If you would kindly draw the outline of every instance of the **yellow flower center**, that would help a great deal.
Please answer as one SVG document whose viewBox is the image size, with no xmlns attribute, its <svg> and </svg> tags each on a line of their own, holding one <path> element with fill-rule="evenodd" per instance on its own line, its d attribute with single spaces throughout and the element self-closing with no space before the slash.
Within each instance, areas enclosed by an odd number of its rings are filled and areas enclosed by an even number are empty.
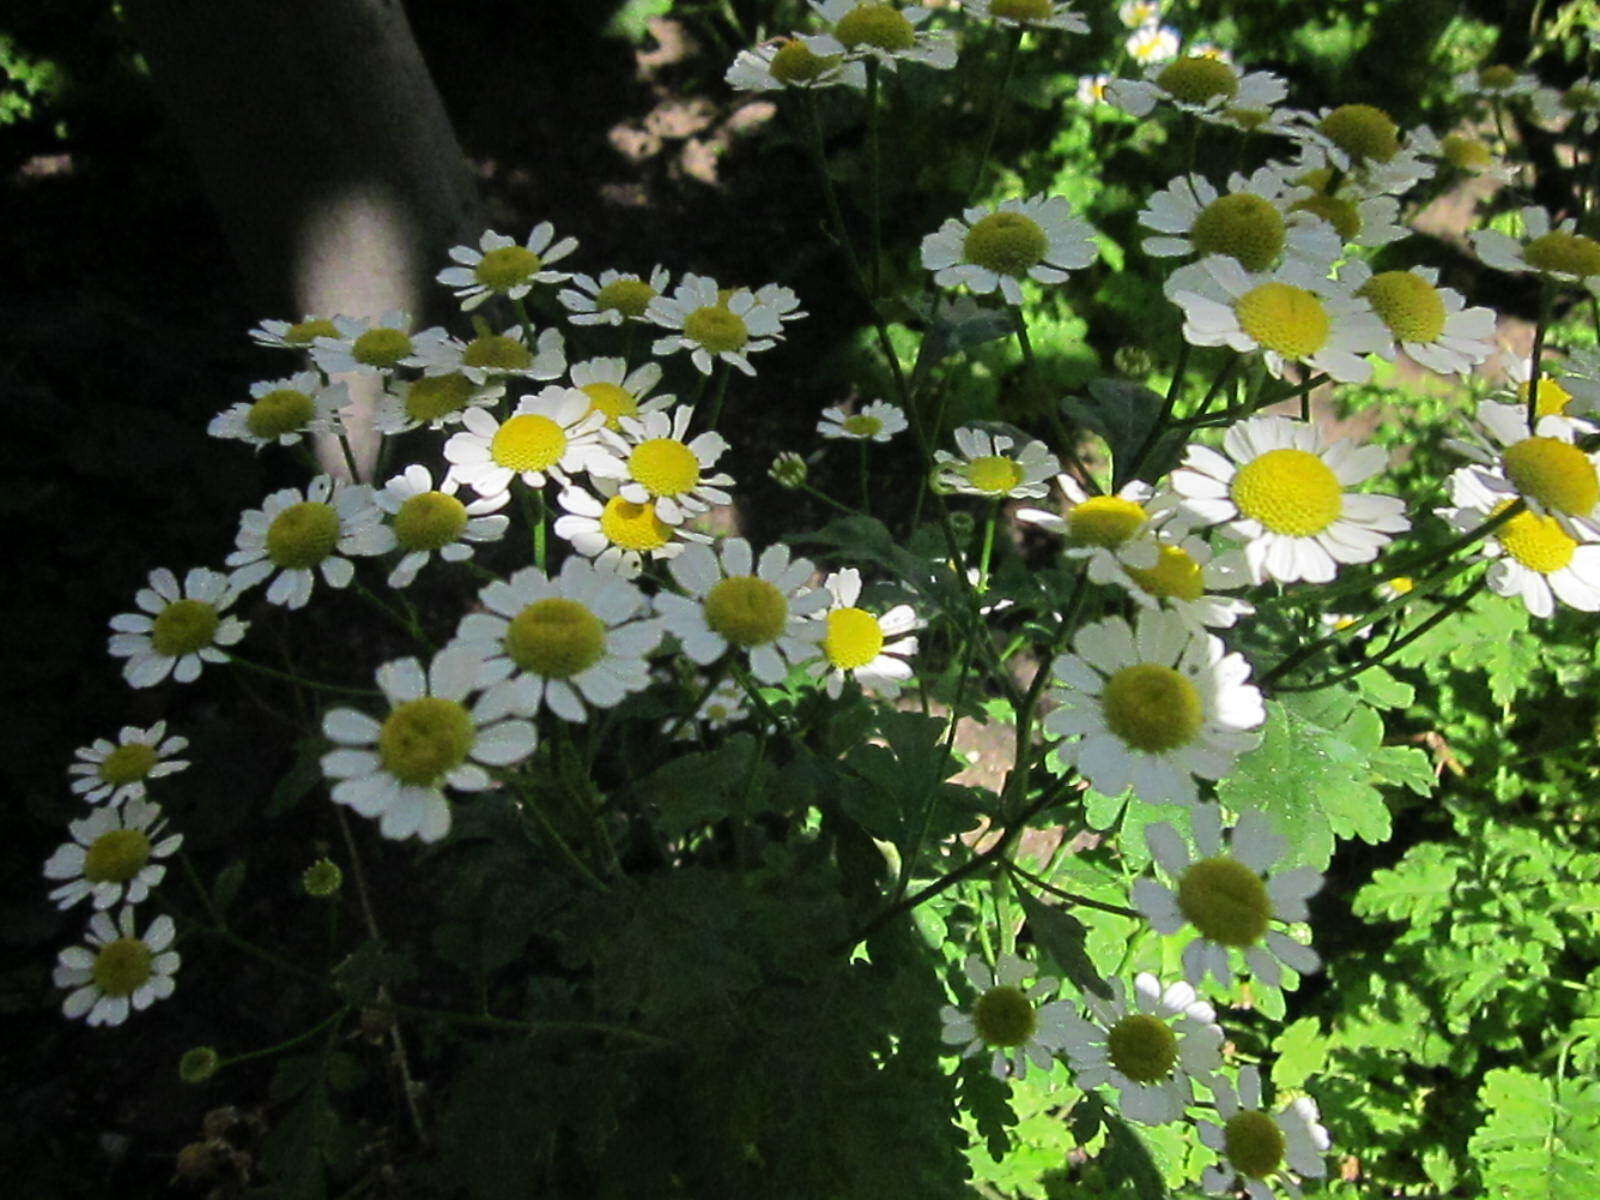
<svg viewBox="0 0 1600 1200">
<path fill-rule="evenodd" d="M 151 635 L 152 646 L 159 655 L 174 657 L 194 652 L 211 645 L 221 617 L 210 603 L 191 599 L 180 599 L 169 604 L 154 619 Z"/>
<path fill-rule="evenodd" d="M 529 283 L 542 265 L 541 257 L 522 246 L 509 246 L 486 252 L 474 269 L 474 276 L 481 285 L 494 292 L 507 292 L 519 286 Z"/>
<path fill-rule="evenodd" d="M 613 430 L 619 429 L 619 418 L 623 416 L 634 416 L 638 410 L 636 398 L 622 387 L 608 382 L 594 382 L 583 386 L 581 390 L 587 395 L 591 403 L 591 412 L 598 411 L 605 414 L 607 427 Z"/>
<path fill-rule="evenodd" d="M 560 597 L 549 597 L 528 605 L 511 621 L 505 637 L 505 647 L 509 656 L 525 671 L 549 678 L 567 679 L 590 668 L 603 656 L 605 648 L 605 626 L 583 603 Z"/>
<path fill-rule="evenodd" d="M 411 339 L 402 331 L 380 327 L 364 332 L 355 339 L 351 351 L 352 356 L 358 363 L 382 369 L 392 368 L 412 353 Z"/>
<path fill-rule="evenodd" d="M 883 428 L 883 421 L 877 417 L 866 415 L 854 415 L 845 419 L 842 423 L 843 430 L 851 436 L 863 439 L 871 438 L 878 434 Z"/>
<path fill-rule="evenodd" d="M 1045 20 L 1051 16 L 1052 8 L 1052 0 L 991 0 L 990 11 L 992 16 L 1022 21 Z"/>
<path fill-rule="evenodd" d="M 595 297 L 596 309 L 615 311 L 626 317 L 641 318 L 657 293 L 648 283 L 638 279 L 618 279 L 600 288 Z"/>
<path fill-rule="evenodd" d="M 719 304 L 697 308 L 686 317 L 684 324 L 684 335 L 712 354 L 736 351 L 744 346 L 749 340 L 748 328 L 742 318 Z"/>
<path fill-rule="evenodd" d="M 1563 415 L 1573 396 L 1559 383 L 1547 375 L 1542 375 L 1539 381 L 1535 407 L 1537 419 L 1549 415 Z M 1528 383 L 1523 383 L 1519 389 L 1524 406 L 1528 400 L 1529 388 Z"/>
<path fill-rule="evenodd" d="M 1600 274 L 1600 243 L 1587 236 L 1557 231 L 1553 231 L 1532 240 L 1524 247 L 1523 258 L 1532 266 L 1541 271 L 1584 277 Z"/>
<path fill-rule="evenodd" d="M 1067 538 L 1075 543 L 1110 548 L 1120 546 L 1136 534 L 1147 522 L 1147 513 L 1140 504 L 1117 496 L 1097 496 L 1088 499 L 1074 506 L 1067 515 Z"/>
<path fill-rule="evenodd" d="M 1049 243 L 1045 233 L 1036 222 L 1021 214 L 1007 211 L 989 214 L 971 226 L 964 238 L 963 255 L 965 260 L 998 274 L 1021 277 L 1045 258 Z"/>
<path fill-rule="evenodd" d="M 1519 492 L 1554 510 L 1571 515 L 1587 515 L 1600 503 L 1600 481 L 1591 460 L 1579 447 L 1556 438 L 1535 436 L 1519 441 L 1505 450 L 1502 460 L 1507 476 Z"/>
<path fill-rule="evenodd" d="M 1334 109 L 1319 124 L 1320 131 L 1355 161 L 1388 162 L 1399 150 L 1398 126 L 1382 109 L 1362 104 L 1347 104 Z"/>
<path fill-rule="evenodd" d="M 1323 304 L 1313 292 L 1285 283 L 1273 281 L 1258 285 L 1235 302 L 1235 313 L 1242 329 L 1262 347 L 1289 358 L 1305 358 L 1317 353 L 1327 342 L 1331 322 Z"/>
<path fill-rule="evenodd" d="M 1216 97 L 1231 99 L 1237 94 L 1239 83 L 1238 76 L 1230 65 L 1212 57 L 1191 55 L 1178 58 L 1164 68 L 1156 78 L 1157 85 L 1180 101 L 1200 105 Z"/>
<path fill-rule="evenodd" d="M 271 439 L 302 429 L 313 417 L 315 409 L 312 399 L 303 392 L 292 389 L 276 389 L 263 395 L 252 404 L 247 413 L 245 423 L 251 434 L 261 439 Z"/>
<path fill-rule="evenodd" d="M 427 787 L 435 786 L 449 771 L 464 762 L 475 740 L 475 730 L 470 714 L 460 703 L 442 698 L 425 696 L 399 704 L 382 724 L 378 739 L 378 755 L 383 768 L 403 784 Z"/>
<path fill-rule="evenodd" d="M 539 472 L 557 464 L 566 452 L 568 444 L 566 432 L 553 420 L 543 415 L 523 413 L 510 418 L 498 429 L 491 441 L 490 452 L 493 461 L 500 466 L 519 472 Z"/>
<path fill-rule="evenodd" d="M 1162 754 L 1192 742 L 1204 722 L 1204 705 L 1194 685 L 1177 670 L 1160 664 L 1142 663 L 1120 669 L 1107 680 L 1102 693 L 1102 710 L 1108 729 L 1130 747 L 1144 752 Z"/>
<path fill-rule="evenodd" d="M 1283 1161 L 1286 1147 L 1286 1137 L 1274 1121 L 1264 1112 L 1244 1109 L 1228 1120 L 1224 1128 L 1224 1150 L 1229 1163 L 1242 1176 L 1257 1179 L 1264 1178 L 1279 1168 Z"/>
<path fill-rule="evenodd" d="M 97 773 L 100 780 L 114 786 L 120 786 L 145 779 L 158 760 L 157 748 L 146 743 L 134 742 L 121 745 L 112 750 L 98 766 Z"/>
<path fill-rule="evenodd" d="M 672 527 L 659 518 L 652 503 L 635 504 L 617 495 L 608 500 L 599 519 L 601 534 L 612 544 L 622 549 L 639 552 L 654 551 L 666 545 L 672 539 Z"/>
<path fill-rule="evenodd" d="M 1553 517 L 1522 511 L 1497 528 L 1495 536 L 1515 561 L 1528 570 L 1547 575 L 1566 567 L 1573 557 L 1578 543 L 1564 531 Z M 1508 502 L 1497 506 L 1496 513 L 1507 506 Z"/>
<path fill-rule="evenodd" d="M 1002 985 L 990 989 L 977 999 L 973 1011 L 973 1021 L 977 1034 L 988 1046 L 1013 1047 L 1025 1044 L 1037 1030 L 1037 1017 L 1033 1003 L 1020 988 Z"/>
<path fill-rule="evenodd" d="M 910 49 L 915 44 L 915 32 L 909 21 L 891 5 L 882 3 L 864 3 L 858 5 L 840 19 L 834 29 L 834 35 L 841 44 L 851 49 L 864 45 L 893 52 Z"/>
<path fill-rule="evenodd" d="M 340 535 L 339 516 L 330 504 L 313 501 L 305 501 L 289 506 L 274 518 L 266 534 L 265 545 L 268 557 L 273 564 L 283 569 L 307 569 L 320 563 L 334 551 Z"/>
<path fill-rule="evenodd" d="M 108 943 L 99 949 L 91 969 L 92 982 L 106 995 L 116 997 L 129 996 L 149 980 L 153 972 L 153 952 L 142 939 L 124 937 Z"/>
<path fill-rule="evenodd" d="M 1282 251 L 1285 240 L 1285 223 L 1276 206 L 1261 197 L 1248 193 L 1238 193 L 1221 197 L 1209 204 L 1195 219 L 1191 232 L 1191 240 L 1199 255 L 1220 254 L 1232 257 L 1249 271 L 1263 271 L 1274 262 Z"/>
<path fill-rule="evenodd" d="M 1450 134 L 1443 139 L 1441 145 L 1443 156 L 1449 164 L 1459 170 L 1477 172 L 1489 167 L 1494 160 L 1487 146 L 1477 139 L 1461 134 Z"/>
<path fill-rule="evenodd" d="M 425 376 L 406 385 L 404 407 L 408 418 L 419 423 L 439 420 L 463 409 L 473 394 L 474 384 L 459 372 L 436 376 Z"/>
<path fill-rule="evenodd" d="M 822 650 L 830 665 L 841 670 L 853 670 L 873 661 L 881 651 L 885 640 L 881 626 L 876 617 L 858 607 L 843 607 L 827 612 L 826 633 L 822 642 Z"/>
<path fill-rule="evenodd" d="M 503 335 L 488 334 L 477 337 L 467 344 L 463 351 L 462 362 L 467 366 L 506 371 L 522 370 L 532 365 L 533 356 L 529 348 L 515 338 Z"/>
<path fill-rule="evenodd" d="M 1178 1059 L 1177 1037 L 1166 1022 L 1153 1015 L 1138 1013 L 1121 1018 L 1108 1032 L 1108 1048 L 1111 1065 L 1133 1082 L 1148 1084 L 1155 1083 L 1168 1077 Z"/>
<path fill-rule="evenodd" d="M 770 72 L 777 81 L 786 85 L 801 85 L 813 82 L 835 66 L 838 62 L 837 56 L 821 56 L 814 53 L 800 39 L 790 38 L 774 55 L 770 64 Z"/>
<path fill-rule="evenodd" d="M 1156 565 L 1146 569 L 1126 567 L 1127 573 L 1144 592 L 1155 597 L 1192 601 L 1199 599 L 1204 591 L 1202 569 L 1199 563 L 1180 546 L 1162 545 Z"/>
<path fill-rule="evenodd" d="M 1231 857 L 1212 857 L 1195 863 L 1184 871 L 1179 882 L 1177 899 L 1180 910 L 1205 938 L 1225 946 L 1244 947 L 1256 944 L 1266 932 L 1272 913 L 1272 906 L 1264 883 L 1259 875 Z"/>
<path fill-rule="evenodd" d="M 316 338 L 323 337 L 338 339 L 340 335 L 339 330 L 330 319 L 314 318 L 290 326 L 282 336 L 282 340 L 290 345 L 301 346 L 309 346 Z"/>
<path fill-rule="evenodd" d="M 1318 192 L 1291 205 L 1291 211 L 1307 211 L 1321 218 L 1331 225 L 1344 241 L 1351 241 L 1360 233 L 1363 224 L 1358 207 L 1353 202 Z"/>
<path fill-rule="evenodd" d="M 403 502 L 394 520 L 394 530 L 400 546 L 407 551 L 435 551 L 456 541 L 467 524 L 468 516 L 465 506 L 454 496 L 435 490 L 411 496 Z"/>
<path fill-rule="evenodd" d="M 1498 64 L 1481 69 L 1478 76 L 1480 85 L 1486 90 L 1499 91 L 1507 90 L 1517 82 L 1517 72 L 1510 65 Z"/>
<path fill-rule="evenodd" d="M 1022 481 L 1024 474 L 1019 464 L 1005 456 L 981 456 L 968 462 L 962 470 L 974 490 L 995 496 L 1007 494 Z"/>
<path fill-rule="evenodd" d="M 640 443 L 630 454 L 628 465 L 631 476 L 654 496 L 677 496 L 690 492 L 698 484 L 700 477 L 700 463 L 693 451 L 681 441 L 671 438 L 654 438 Z"/>
<path fill-rule="evenodd" d="M 1396 270 L 1374 274 L 1356 293 L 1365 297 L 1395 337 L 1404 342 L 1433 343 L 1444 331 L 1446 320 L 1445 307 L 1437 289 L 1419 276 L 1408 271 Z"/>
<path fill-rule="evenodd" d="M 1411 593 L 1415 587 L 1415 582 L 1411 577 L 1403 576 L 1397 576 L 1386 581 L 1388 587 L 1394 595 L 1405 595 Z"/>
<path fill-rule="evenodd" d="M 141 829 L 112 829 L 99 836 L 87 849 L 83 871 L 84 878 L 91 883 L 111 882 L 125 883 L 136 876 L 149 860 L 152 848 L 148 837 Z"/>
<path fill-rule="evenodd" d="M 708 626 L 735 646 L 746 648 L 774 641 L 783 633 L 788 617 L 787 599 L 772 583 L 754 576 L 729 577 L 715 584 L 705 599 L 705 612 Z"/>
<path fill-rule="evenodd" d="M 1314 454 L 1299 449 L 1281 448 L 1265 452 L 1238 469 L 1230 488 L 1231 498 L 1244 516 L 1256 521 L 1273 533 L 1296 537 L 1313 536 L 1329 527 L 1342 513 L 1342 488 L 1334 472 Z"/>
</svg>

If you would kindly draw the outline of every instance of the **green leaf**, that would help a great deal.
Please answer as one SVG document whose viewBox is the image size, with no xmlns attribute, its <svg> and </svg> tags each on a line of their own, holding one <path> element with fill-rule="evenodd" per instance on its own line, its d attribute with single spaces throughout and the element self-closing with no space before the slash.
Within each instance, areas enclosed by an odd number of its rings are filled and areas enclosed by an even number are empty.
<svg viewBox="0 0 1600 1200">
<path fill-rule="evenodd" d="M 953 298 L 940 298 L 930 309 L 917 309 L 929 323 L 921 342 L 908 384 L 914 392 L 938 364 L 947 358 L 982 344 L 1008 337 L 1015 331 L 1014 320 L 1008 308 L 995 309 L 983 307 L 969 297 L 960 296 Z"/>
<path fill-rule="evenodd" d="M 1496 705 L 1505 706 L 1528 684 L 1545 659 L 1546 648 L 1543 640 L 1530 629 L 1530 618 L 1523 603 L 1485 592 L 1468 604 L 1464 610 L 1395 654 L 1398 665 L 1423 667 L 1432 678 L 1441 678 L 1450 672 L 1481 672 L 1486 675 L 1490 696 Z"/>
<path fill-rule="evenodd" d="M 390 949 L 381 939 L 369 939 L 335 967 L 332 973 L 333 988 L 351 1004 L 368 1004 L 376 1000 L 380 988 L 397 988 L 415 976 L 415 968 L 407 955 Z"/>
<path fill-rule="evenodd" d="M 245 878 L 246 868 L 244 861 L 240 860 L 232 863 L 219 872 L 212 889 L 212 903 L 220 918 L 225 920 L 228 910 L 237 896 Z"/>
<path fill-rule="evenodd" d="M 1094 966 L 1085 949 L 1086 928 L 1082 922 L 1059 906 L 1048 905 L 1028 892 L 1024 883 L 1019 880 L 1016 892 L 1026 915 L 1028 926 L 1035 940 L 1052 957 L 1063 973 L 1083 993 L 1092 993 L 1108 999 L 1112 996 L 1111 990 Z"/>
<path fill-rule="evenodd" d="M 265 816 L 270 817 L 281 816 L 296 805 L 324 780 L 319 759 L 327 749 L 327 742 L 319 737 L 300 738 L 296 744 L 294 761 L 275 786 L 265 808 Z"/>
<path fill-rule="evenodd" d="M 1379 709 L 1404 709 L 1412 703 L 1415 697 L 1415 688 L 1397 678 L 1382 667 L 1372 667 L 1357 675 L 1357 685 L 1363 698 Z"/>
<path fill-rule="evenodd" d="M 1358 916 L 1383 920 L 1407 919 L 1412 925 L 1429 925 L 1448 908 L 1462 863 L 1450 848 L 1440 843 L 1424 843 L 1412 848 L 1394 868 L 1377 870 L 1373 875 L 1372 880 L 1357 893 L 1353 907 Z"/>
<path fill-rule="evenodd" d="M 739 732 L 726 739 L 711 751 L 685 754 L 665 764 L 636 786 L 639 794 L 655 805 L 659 829 L 666 837 L 678 837 L 696 827 L 717 822 L 734 813 L 742 802 L 748 815 L 772 810 L 772 784 L 777 770 L 770 760 L 756 758 L 762 752 L 757 738 L 749 732 Z"/>
<path fill-rule="evenodd" d="M 1326 1060 L 1329 1044 L 1316 1018 L 1306 1017 L 1296 1021 L 1280 1032 L 1273 1042 L 1273 1050 L 1276 1056 L 1271 1072 L 1272 1081 L 1279 1090 L 1303 1088 L 1307 1079 L 1321 1070 Z"/>
<path fill-rule="evenodd" d="M 1483 1195 L 1508 1200 L 1571 1200 L 1600 1194 L 1600 1086 L 1587 1081 L 1566 1080 L 1558 1090 L 1551 1081 L 1520 1069 L 1512 1068 L 1488 1071 L 1478 1093 L 1478 1104 L 1488 1115 L 1467 1146 L 1483 1175 Z"/>
<path fill-rule="evenodd" d="M 1061 401 L 1062 410 L 1073 421 L 1098 433 L 1108 444 L 1116 470 L 1115 486 L 1127 482 L 1134 455 L 1140 450 L 1159 420 L 1164 406 L 1164 398 L 1152 390 L 1126 380 L 1103 378 L 1089 381 L 1087 398 L 1070 397 Z M 1180 431 L 1170 430 L 1160 435 L 1140 469 L 1140 477 L 1154 479 L 1166 472 L 1173 463 L 1184 440 Z"/>
</svg>

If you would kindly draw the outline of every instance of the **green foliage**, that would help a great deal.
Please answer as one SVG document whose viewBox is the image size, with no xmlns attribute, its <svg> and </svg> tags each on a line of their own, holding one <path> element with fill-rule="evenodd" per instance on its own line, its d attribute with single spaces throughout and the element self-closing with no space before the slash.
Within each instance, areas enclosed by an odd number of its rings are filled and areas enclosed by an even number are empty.
<svg viewBox="0 0 1600 1200">
<path fill-rule="evenodd" d="M 1523 1070 L 1497 1069 L 1485 1075 L 1478 1102 L 1489 1115 L 1470 1141 L 1469 1150 L 1480 1164 L 1485 1196 L 1515 1200 L 1563 1200 L 1600 1193 L 1600 1082 L 1567 1079 L 1558 1084 Z"/>
</svg>

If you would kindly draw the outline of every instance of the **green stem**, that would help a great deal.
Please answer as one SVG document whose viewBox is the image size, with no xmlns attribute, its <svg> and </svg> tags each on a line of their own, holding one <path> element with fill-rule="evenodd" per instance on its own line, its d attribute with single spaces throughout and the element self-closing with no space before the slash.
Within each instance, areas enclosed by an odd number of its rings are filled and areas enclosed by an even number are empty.
<svg viewBox="0 0 1600 1200">
<path fill-rule="evenodd" d="M 686 712 L 680 716 L 667 732 L 666 737 L 669 742 L 673 740 L 687 722 L 691 720 L 705 702 L 721 683 L 728 670 L 729 662 L 726 656 L 712 667 L 700 692 L 694 698 Z"/>
<path fill-rule="evenodd" d="M 1005 50 L 1000 81 L 991 104 L 990 117 L 972 181 L 968 191 L 967 205 L 971 205 L 978 196 L 1006 105 L 1010 86 L 1024 30 L 1018 26 L 1008 41 Z"/>
<path fill-rule="evenodd" d="M 350 474 L 350 482 L 355 483 L 361 482 L 352 448 L 347 435 L 341 426 L 337 439 L 342 451 L 345 464 Z"/>
<path fill-rule="evenodd" d="M 1037 888 L 1074 905 L 1095 909 L 1109 914 L 1144 920 L 1144 914 L 1135 909 L 1100 901 L 1063 890 L 1047 882 L 1042 878 L 1012 861 L 1006 864 L 1008 872 L 1020 877 Z"/>
<path fill-rule="evenodd" d="M 518 488 L 519 501 L 532 538 L 535 564 L 541 572 L 546 570 L 546 550 L 545 505 L 542 490 L 524 486 Z"/>
<path fill-rule="evenodd" d="M 391 1002 L 380 1007 L 397 1014 L 456 1025 L 495 1029 L 531 1035 L 573 1033 L 590 1033 L 630 1040 L 654 1047 L 666 1048 L 672 1045 L 669 1040 L 637 1030 L 598 1022 L 570 1021 L 527 1021 L 481 1014 L 459 1012 Z"/>
<path fill-rule="evenodd" d="M 980 597 L 987 592 L 989 568 L 1000 507 L 1000 501 L 996 500 L 991 503 L 985 524 L 980 554 L 978 577 L 976 584 L 976 592 Z"/>
<path fill-rule="evenodd" d="M 544 814 L 537 800 L 523 796 L 522 811 L 531 815 L 539 826 L 544 837 L 560 856 L 578 875 L 586 884 L 595 890 L 604 893 L 610 889 L 577 855 Z"/>
<path fill-rule="evenodd" d="M 707 430 L 716 430 L 723 406 L 731 373 L 733 368 L 726 363 L 718 362 L 715 366 L 718 376 L 709 414 L 706 425 Z"/>
<path fill-rule="evenodd" d="M 871 502 L 870 495 L 868 452 L 868 439 L 861 439 L 858 443 L 858 467 L 861 497 L 861 507 L 864 514 L 870 515 Z"/>
<path fill-rule="evenodd" d="M 221 1059 L 216 1067 L 218 1071 L 241 1063 L 275 1055 L 311 1040 L 343 1019 L 350 1011 L 347 1005 L 339 1009 L 310 1029 L 273 1046 Z"/>
<path fill-rule="evenodd" d="M 1550 316 L 1552 289 L 1548 278 L 1541 275 L 1539 315 L 1535 330 L 1530 361 L 1527 406 L 1527 422 L 1530 434 L 1537 425 L 1538 392 L 1542 366 L 1542 358 L 1545 338 Z"/>
<path fill-rule="evenodd" d="M 381 612 L 414 639 L 431 648 L 431 644 L 423 634 L 415 620 L 395 610 L 355 579 L 352 583 L 352 590 L 376 609 Z"/>
<path fill-rule="evenodd" d="M 223 650 L 230 663 L 273 678 L 299 685 L 339 694 L 363 696 L 372 696 L 383 695 L 378 689 L 349 687 L 318 682 L 241 658 L 229 651 Z"/>
<path fill-rule="evenodd" d="M 880 66 L 876 58 L 869 55 L 866 61 L 867 82 L 866 101 L 868 113 L 869 148 L 871 169 L 870 176 L 870 290 L 869 295 L 874 307 L 881 292 L 881 165 L 878 102 Z"/>
</svg>

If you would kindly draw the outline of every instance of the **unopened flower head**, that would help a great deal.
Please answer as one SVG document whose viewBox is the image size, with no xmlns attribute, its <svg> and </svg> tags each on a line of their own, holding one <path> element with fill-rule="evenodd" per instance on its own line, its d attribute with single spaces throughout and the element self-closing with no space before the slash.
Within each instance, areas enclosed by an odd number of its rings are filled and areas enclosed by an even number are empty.
<svg viewBox="0 0 1600 1200">
<path fill-rule="evenodd" d="M 102 737 L 75 751 L 76 761 L 67 770 L 74 777 L 71 791 L 88 802 L 114 806 L 146 796 L 147 782 L 187 769 L 190 762 L 174 757 L 188 747 L 188 739 L 178 736 L 166 737 L 166 721 L 159 721 L 145 730 L 126 725 L 119 731 L 116 743 Z"/>
<path fill-rule="evenodd" d="M 671 275 L 664 267 L 656 265 L 647 278 L 635 273 L 604 270 L 597 279 L 583 273 L 571 276 L 570 286 L 558 292 L 558 299 L 568 311 L 568 320 L 575 325 L 609 324 L 620 325 L 627 321 L 644 321 L 649 304 L 667 289 Z"/>
<path fill-rule="evenodd" d="M 225 648 L 239 643 L 248 627 L 246 622 L 226 612 L 239 594 L 230 586 L 228 576 L 205 568 L 191 568 L 181 584 L 169 569 L 159 568 L 150 573 L 147 586 L 135 593 L 136 612 L 115 615 L 110 622 L 109 654 L 127 660 L 122 671 L 126 681 L 135 688 L 150 687 L 170 677 L 183 684 L 197 679 L 204 664 L 226 662 Z"/>
<path fill-rule="evenodd" d="M 315 898 L 324 899 L 337 895 L 343 885 L 343 873 L 340 867 L 330 859 L 323 857 L 315 861 L 301 873 L 301 885 L 306 894 Z"/>
<path fill-rule="evenodd" d="M 1022 304 L 1021 280 L 1028 279 L 1048 285 L 1065 281 L 1069 270 L 1087 267 L 1099 256 L 1092 226 L 1073 214 L 1070 203 L 1062 197 L 1036 196 L 1028 199 L 1002 201 L 992 212 L 979 205 L 965 210 L 960 219 L 952 218 L 922 240 L 921 265 L 934 272 L 934 282 L 942 287 L 964 286 L 978 294 L 999 290 L 1009 305 Z"/>
<path fill-rule="evenodd" d="M 1045 976 L 1028 985 L 1037 968 L 1014 955 L 1004 953 L 992 970 L 978 955 L 969 956 L 964 963 L 965 975 L 977 994 L 969 1010 L 946 1005 L 941 1011 L 943 1042 L 960 1048 L 964 1057 L 988 1054 L 994 1077 L 1024 1079 L 1029 1061 L 1040 1070 L 1048 1070 L 1064 1046 L 1072 1007 L 1069 1002 L 1047 999 L 1056 993 L 1059 981 Z"/>
<path fill-rule="evenodd" d="M 247 510 L 242 517 L 234 551 L 224 560 L 233 571 L 229 585 L 240 593 L 271 577 L 266 600 L 290 609 L 302 608 L 309 600 L 318 573 L 330 588 L 346 588 L 355 576 L 351 557 L 379 555 L 395 547 L 395 535 L 387 525 L 368 485 L 339 484 L 328 475 L 314 476 L 304 492 L 290 487 L 268 495 L 261 509 Z"/>
<path fill-rule="evenodd" d="M 207 432 L 214 437 L 243 441 L 258 448 L 273 444 L 292 445 L 308 436 L 342 432 L 338 414 L 349 402 L 347 386 L 342 383 L 324 383 L 318 372 L 305 371 L 286 378 L 255 383 L 249 389 L 250 401 L 237 403 L 213 418 Z"/>
<path fill-rule="evenodd" d="M 775 456 L 767 473 L 779 486 L 789 490 L 795 490 L 804 486 L 807 480 L 808 468 L 806 461 L 800 454 L 792 451 L 784 451 Z"/>
<path fill-rule="evenodd" d="M 555 240 L 554 227 L 548 220 L 535 226 L 524 243 L 494 231 L 485 231 L 477 247 L 455 246 L 448 254 L 457 265 L 441 271 L 436 277 L 439 282 L 453 289 L 464 311 L 470 311 L 496 295 L 515 301 L 526 296 L 535 284 L 555 284 L 569 279 L 569 272 L 551 268 L 577 248 L 577 240 L 570 237 Z"/>
</svg>

